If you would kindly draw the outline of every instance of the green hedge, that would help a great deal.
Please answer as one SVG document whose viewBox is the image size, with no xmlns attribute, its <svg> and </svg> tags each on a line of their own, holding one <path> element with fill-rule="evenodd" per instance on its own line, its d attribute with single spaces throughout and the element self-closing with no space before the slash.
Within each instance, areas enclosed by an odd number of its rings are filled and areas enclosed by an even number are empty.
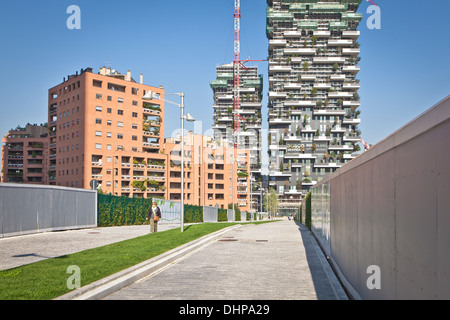
<svg viewBox="0 0 450 320">
<path fill-rule="evenodd" d="M 184 208 L 184 222 L 187 223 L 192 223 L 203 222 L 203 206 L 186 205 L 185 203 Z"/>
<path fill-rule="evenodd" d="M 305 223 L 308 228 L 311 229 L 311 192 L 309 192 L 306 197 L 305 200 Z"/>
<path fill-rule="evenodd" d="M 228 221 L 227 210 L 228 209 L 218 209 L 218 219 L 219 223 L 221 221 Z"/>
<path fill-rule="evenodd" d="M 144 223 L 147 215 L 148 209 L 151 205 L 151 199 L 120 197 L 110 195 L 98 194 L 98 209 L 97 222 L 99 227 L 129 225 L 140 224 Z"/>
</svg>

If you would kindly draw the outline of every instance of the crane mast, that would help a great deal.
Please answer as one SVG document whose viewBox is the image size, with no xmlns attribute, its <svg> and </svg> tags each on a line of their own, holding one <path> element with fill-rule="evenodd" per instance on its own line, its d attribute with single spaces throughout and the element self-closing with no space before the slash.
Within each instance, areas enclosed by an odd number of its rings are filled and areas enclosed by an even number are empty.
<svg viewBox="0 0 450 320">
<path fill-rule="evenodd" d="M 240 68 L 241 64 L 240 55 L 240 25 L 241 13 L 240 0 L 234 0 L 235 4 L 234 15 L 234 59 L 233 63 L 234 73 L 234 99 L 233 103 L 234 109 L 234 147 L 238 148 L 238 135 L 240 127 L 240 111 Z"/>
</svg>

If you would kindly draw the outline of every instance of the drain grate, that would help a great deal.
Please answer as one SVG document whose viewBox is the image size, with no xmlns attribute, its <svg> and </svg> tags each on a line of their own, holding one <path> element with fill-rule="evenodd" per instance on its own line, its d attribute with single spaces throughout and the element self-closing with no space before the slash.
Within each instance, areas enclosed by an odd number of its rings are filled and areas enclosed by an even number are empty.
<svg viewBox="0 0 450 320">
<path fill-rule="evenodd" d="M 238 241 L 238 239 L 230 238 L 221 238 L 223 239 L 219 239 L 218 241 L 225 242 Z"/>
</svg>

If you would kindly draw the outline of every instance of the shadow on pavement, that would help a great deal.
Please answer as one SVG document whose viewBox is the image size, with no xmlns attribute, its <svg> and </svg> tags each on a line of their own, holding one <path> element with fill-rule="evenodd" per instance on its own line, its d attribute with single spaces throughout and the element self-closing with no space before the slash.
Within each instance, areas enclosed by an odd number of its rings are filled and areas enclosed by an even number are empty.
<svg viewBox="0 0 450 320">
<path fill-rule="evenodd" d="M 324 268 L 323 263 L 328 263 L 325 257 L 319 258 L 319 254 L 324 255 L 318 244 L 311 231 L 305 226 L 297 222 L 295 222 L 301 235 L 305 249 L 307 260 L 311 273 L 318 300 L 335 300 L 339 298 L 336 295 L 335 291 L 326 270 Z M 335 277 L 334 273 L 332 276 Z"/>
</svg>

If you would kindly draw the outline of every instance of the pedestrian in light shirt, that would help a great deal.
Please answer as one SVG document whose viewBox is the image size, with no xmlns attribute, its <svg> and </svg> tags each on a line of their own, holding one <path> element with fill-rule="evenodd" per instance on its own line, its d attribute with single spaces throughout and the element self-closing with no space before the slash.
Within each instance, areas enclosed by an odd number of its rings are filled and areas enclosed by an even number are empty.
<svg viewBox="0 0 450 320">
<path fill-rule="evenodd" d="M 152 233 L 157 232 L 157 226 L 158 222 L 161 218 L 161 211 L 156 202 L 154 202 L 153 201 L 152 206 L 148 211 L 147 217 L 146 220 L 150 219 L 150 232 Z"/>
</svg>

